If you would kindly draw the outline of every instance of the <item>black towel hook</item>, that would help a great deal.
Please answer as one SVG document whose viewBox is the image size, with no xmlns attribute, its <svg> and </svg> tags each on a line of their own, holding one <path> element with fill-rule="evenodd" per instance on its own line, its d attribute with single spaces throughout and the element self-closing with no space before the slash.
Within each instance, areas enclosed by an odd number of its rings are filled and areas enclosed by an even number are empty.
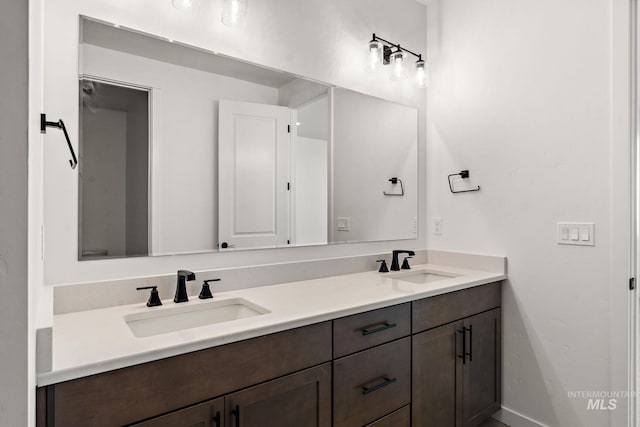
<svg viewBox="0 0 640 427">
<path fill-rule="evenodd" d="M 41 133 L 46 134 L 46 127 L 51 127 L 61 129 L 63 132 L 72 158 L 69 162 L 72 169 L 75 169 L 78 163 L 76 156 L 63 120 L 61 119 L 56 122 L 51 122 L 46 120 L 46 114 L 42 113 L 40 123 Z"/>
</svg>

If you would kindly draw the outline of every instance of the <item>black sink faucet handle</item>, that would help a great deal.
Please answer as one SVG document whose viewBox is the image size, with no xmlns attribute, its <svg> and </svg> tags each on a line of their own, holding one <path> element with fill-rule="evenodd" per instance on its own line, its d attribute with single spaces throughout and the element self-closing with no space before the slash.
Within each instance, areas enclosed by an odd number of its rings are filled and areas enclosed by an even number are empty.
<svg viewBox="0 0 640 427">
<path fill-rule="evenodd" d="M 222 280 L 218 278 L 217 279 L 213 279 L 205 280 L 204 279 L 201 291 L 199 295 L 199 299 L 208 299 L 213 298 L 213 296 L 211 292 L 209 282 L 216 282 Z"/>
<path fill-rule="evenodd" d="M 138 287 L 135 289 L 140 290 L 146 290 L 150 289 L 151 290 L 149 298 L 146 304 L 148 308 L 149 307 L 159 306 L 163 304 L 162 303 L 159 297 L 159 294 L 157 290 L 157 286 L 147 286 L 143 287 Z"/>
<path fill-rule="evenodd" d="M 375 261 L 381 263 L 378 271 L 382 273 L 390 272 L 389 271 L 389 270 L 386 263 L 386 260 L 383 259 Z"/>
<path fill-rule="evenodd" d="M 410 265 L 408 260 L 414 257 L 412 256 L 406 256 L 403 261 L 401 268 L 406 270 L 411 269 Z"/>
</svg>

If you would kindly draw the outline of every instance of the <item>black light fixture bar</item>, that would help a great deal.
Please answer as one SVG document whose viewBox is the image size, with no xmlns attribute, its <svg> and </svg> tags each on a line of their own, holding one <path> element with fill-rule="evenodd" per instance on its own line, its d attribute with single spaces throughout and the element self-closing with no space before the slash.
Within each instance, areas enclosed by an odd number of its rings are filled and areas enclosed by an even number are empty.
<svg viewBox="0 0 640 427">
<path fill-rule="evenodd" d="M 418 58 L 419 61 L 421 61 L 423 56 L 401 46 L 400 44 L 396 44 L 380 37 L 373 33 L 372 37 L 372 41 L 379 41 L 385 43 L 391 47 L 397 48 L 397 49 L 408 53 Z"/>
</svg>

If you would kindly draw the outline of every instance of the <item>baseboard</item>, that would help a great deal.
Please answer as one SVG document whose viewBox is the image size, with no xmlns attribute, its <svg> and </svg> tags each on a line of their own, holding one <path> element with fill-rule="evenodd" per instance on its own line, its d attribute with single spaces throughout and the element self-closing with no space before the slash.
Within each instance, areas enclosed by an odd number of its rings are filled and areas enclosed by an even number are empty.
<svg viewBox="0 0 640 427">
<path fill-rule="evenodd" d="M 511 427 L 549 427 L 546 425 L 541 423 L 534 420 L 515 411 L 508 409 L 503 406 L 502 409 L 492 416 L 493 418 Z"/>
</svg>

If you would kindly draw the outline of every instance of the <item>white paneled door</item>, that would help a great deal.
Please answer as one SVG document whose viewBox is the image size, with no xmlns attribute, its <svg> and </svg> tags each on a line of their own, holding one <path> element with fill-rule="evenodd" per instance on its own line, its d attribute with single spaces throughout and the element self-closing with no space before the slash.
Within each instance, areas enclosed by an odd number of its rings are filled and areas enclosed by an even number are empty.
<svg viewBox="0 0 640 427">
<path fill-rule="evenodd" d="M 225 100 L 219 102 L 219 246 L 221 250 L 236 248 L 254 248 L 288 246 L 289 242 L 288 214 L 289 210 L 289 151 L 290 135 L 289 130 L 291 110 L 285 107 Z"/>
</svg>

